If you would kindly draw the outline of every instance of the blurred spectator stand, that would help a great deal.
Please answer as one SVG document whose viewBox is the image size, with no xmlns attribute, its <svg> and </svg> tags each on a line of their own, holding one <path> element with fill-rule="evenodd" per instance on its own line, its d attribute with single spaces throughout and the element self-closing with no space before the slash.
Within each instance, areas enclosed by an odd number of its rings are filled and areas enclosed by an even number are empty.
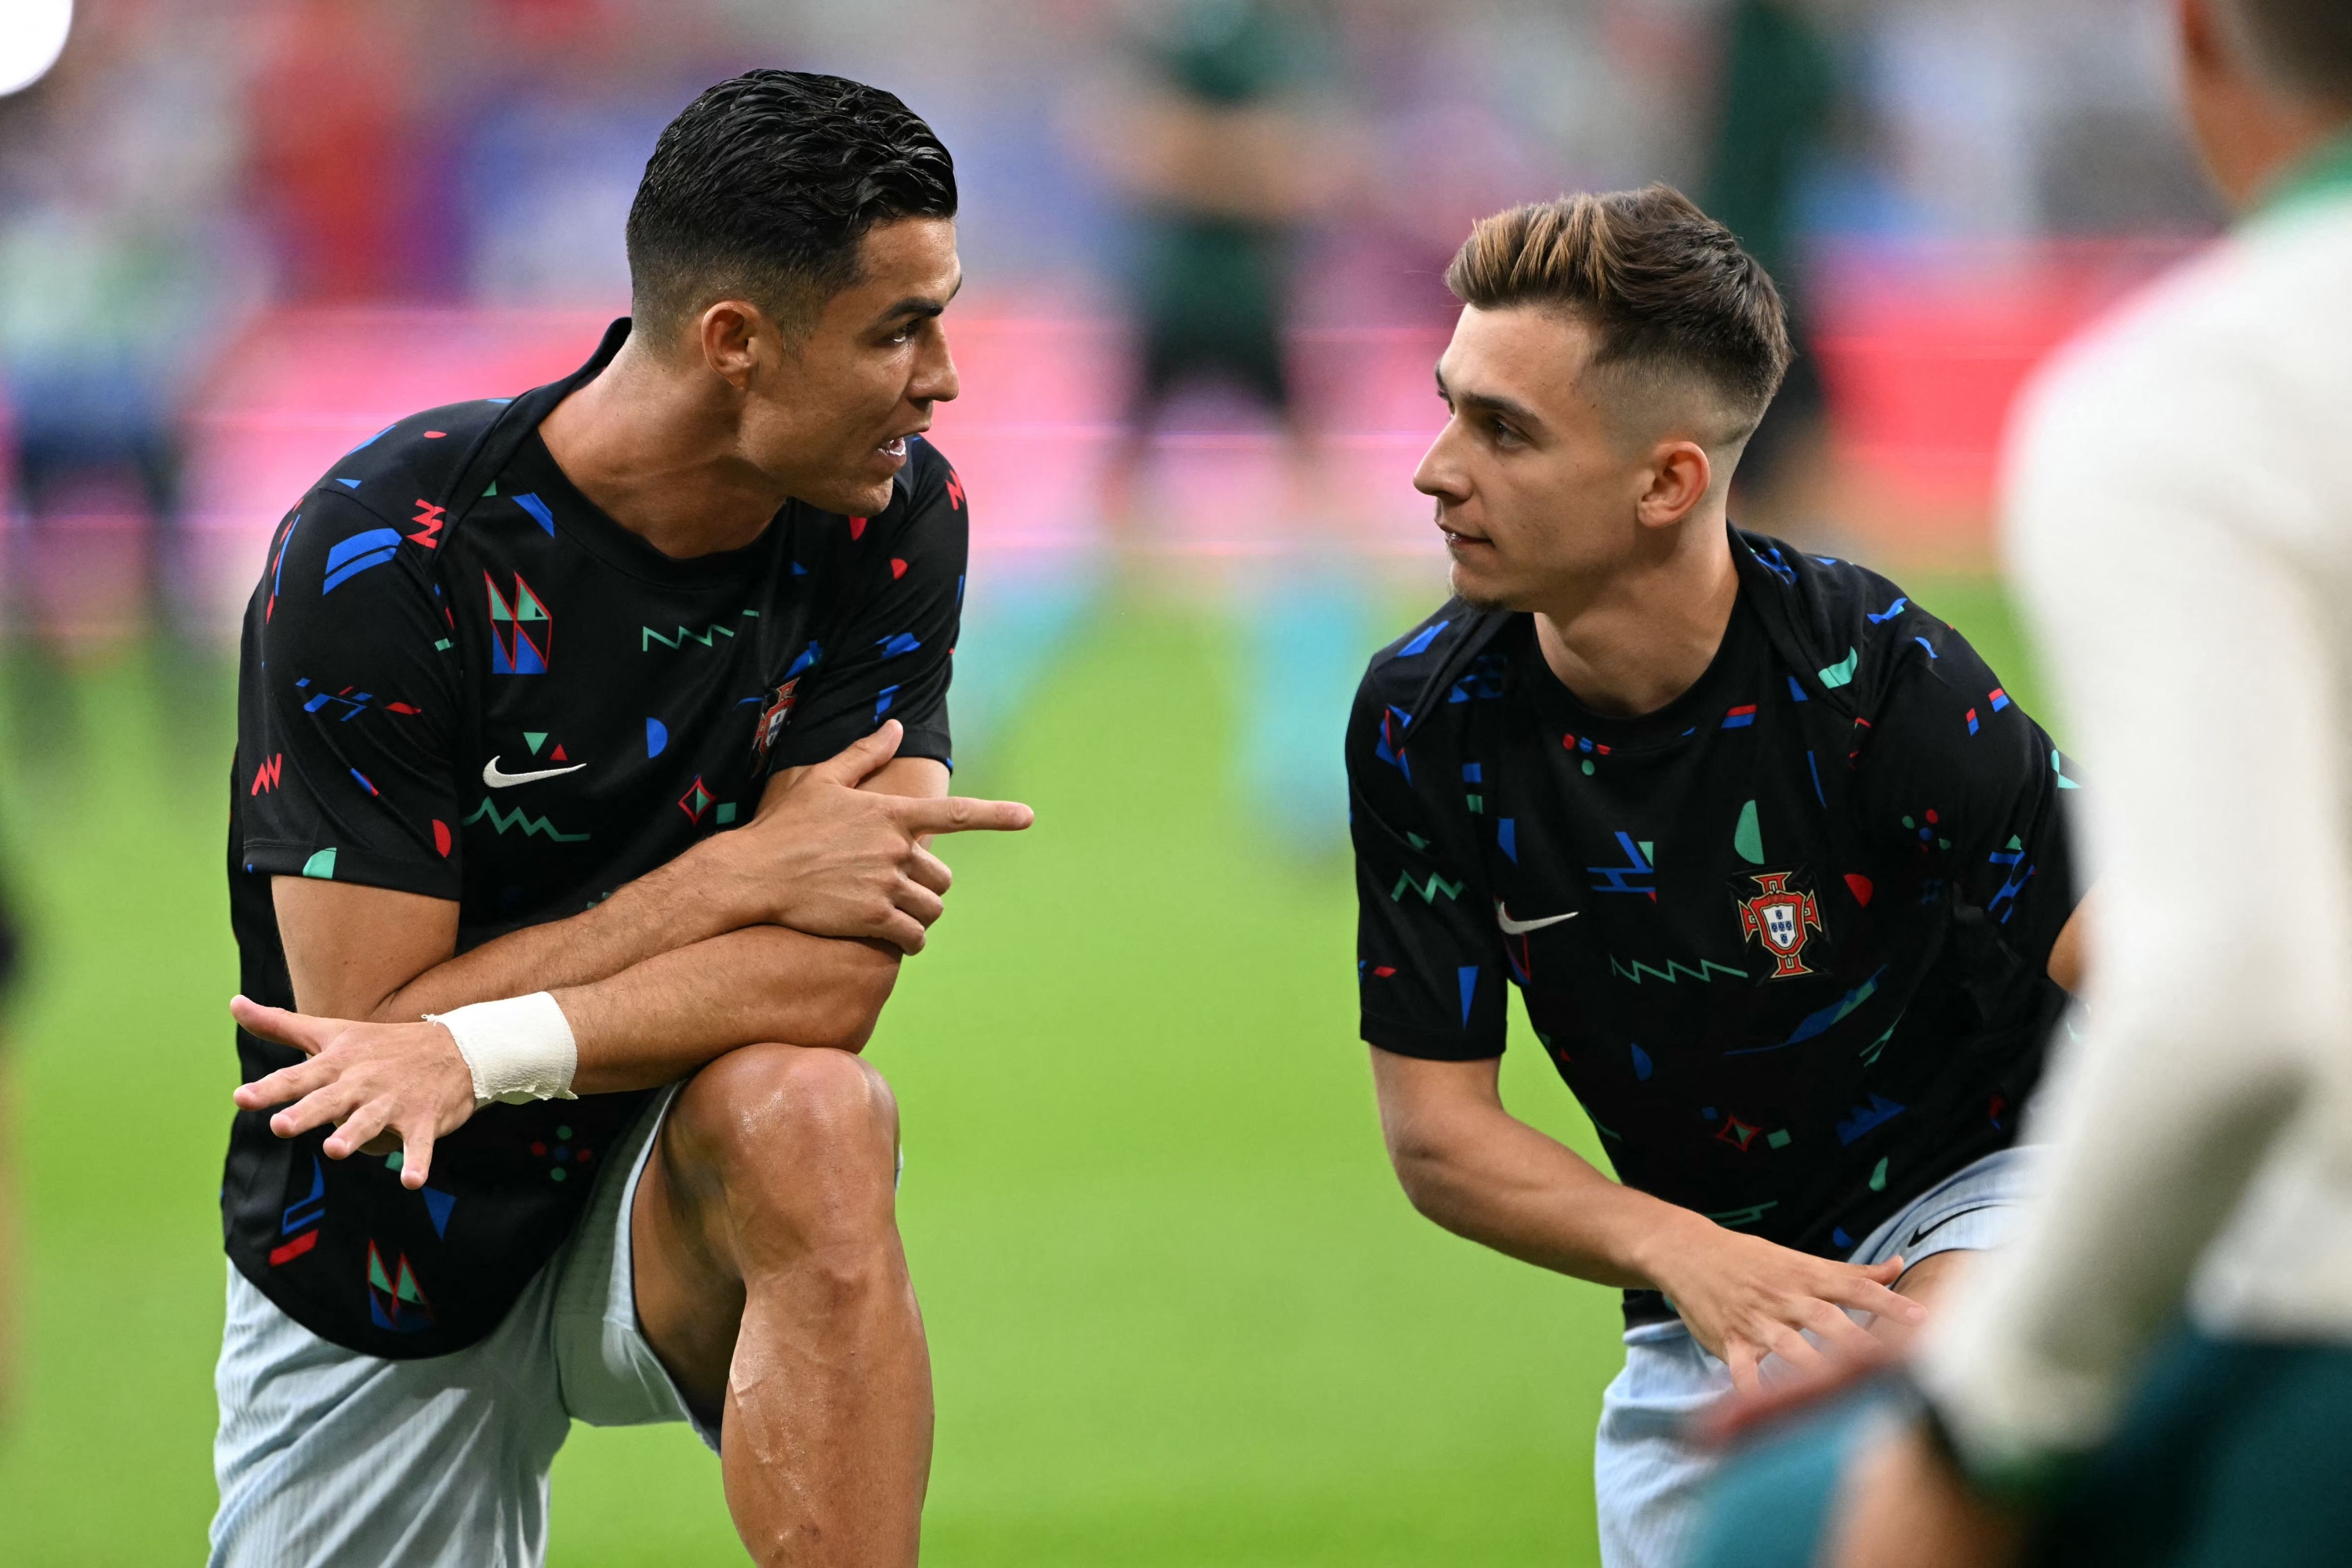
<svg viewBox="0 0 2352 1568">
<path fill-rule="evenodd" d="M 2193 239 L 2154 237 L 1874 243 L 1831 249 L 1815 266 L 1816 347 L 1828 386 L 1837 475 L 1831 523 L 1853 549 L 1878 561 L 1978 571 L 1991 565 L 1991 521 L 2000 445 L 2016 396 L 2032 371 L 2057 344 L 2196 247 Z"/>
</svg>

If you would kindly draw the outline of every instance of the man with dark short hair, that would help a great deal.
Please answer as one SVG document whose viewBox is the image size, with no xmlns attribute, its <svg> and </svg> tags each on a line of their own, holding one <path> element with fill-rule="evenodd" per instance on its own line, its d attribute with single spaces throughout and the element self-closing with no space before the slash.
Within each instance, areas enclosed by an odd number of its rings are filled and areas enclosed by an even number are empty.
<svg viewBox="0 0 2352 1568">
<path fill-rule="evenodd" d="M 1025 806 L 950 799 L 946 702 L 967 550 L 963 488 L 919 434 L 958 383 L 939 320 L 959 286 L 952 161 L 929 128 L 892 95 L 842 79 L 761 69 L 709 89 L 659 137 L 627 224 L 635 308 L 578 373 L 519 397 L 456 405 L 404 419 L 338 460 L 277 531 L 245 623 L 228 868 L 245 993 L 234 1005 L 243 1070 L 222 1198 L 230 1268 L 212 1559 L 215 1564 L 530 1564 L 544 1555 L 549 1467 L 570 1425 L 688 1420 L 719 1454 L 730 1510 L 759 1563 L 898 1565 L 915 1562 L 933 1419 L 927 1350 L 894 1219 L 897 1111 L 887 1085 L 856 1054 L 950 885 L 927 835 L 1027 826 Z"/>
<path fill-rule="evenodd" d="M 1540 1266 L 1626 1289 L 1626 1367 L 1607 1394 L 1595 1459 L 1602 1560 L 1614 1568 L 1674 1563 L 1710 1458 L 1682 1437 L 1683 1418 L 1778 1360 L 1805 1364 L 1871 1335 L 1851 1312 L 1907 1330 L 1958 1256 L 1994 1244 L 2024 1184 L 2013 1133 L 2073 973 L 2075 898 L 2061 794 L 2074 786 L 2056 751 L 1958 634 L 1875 574 L 1727 525 L 1726 488 L 1790 360 L 1780 300 L 1762 268 L 1680 194 L 1660 187 L 1520 207 L 1478 224 L 1447 274 L 1465 307 L 1437 378 L 1452 416 L 1418 470 L 1452 558 L 1453 601 L 1371 661 L 1348 735 L 1359 887 L 1361 1009 L 1391 1162 L 1416 1208 L 1453 1231 Z M 1519 988 L 1538 1041 L 1594 1120 L 1622 1184 L 1506 1111 L 1496 1091 L 1509 982 Z"/>
</svg>

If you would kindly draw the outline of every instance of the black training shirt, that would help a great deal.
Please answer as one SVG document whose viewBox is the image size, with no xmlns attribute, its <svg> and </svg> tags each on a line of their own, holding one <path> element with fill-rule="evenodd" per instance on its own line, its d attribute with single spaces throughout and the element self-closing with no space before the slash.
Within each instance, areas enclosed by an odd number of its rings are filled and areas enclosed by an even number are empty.
<svg viewBox="0 0 2352 1568">
<path fill-rule="evenodd" d="M 1347 744 L 1359 885 L 1361 1037 L 1381 1049 L 1428 1059 L 1490 1059 L 1505 1049 L 1507 981 L 1520 987 L 1537 1037 L 1591 1117 L 1623 1182 L 1723 1223 L 1817 1255 L 1843 1256 L 1904 1202 L 1974 1159 L 2010 1143 L 2063 997 L 2043 968 L 2075 900 L 2062 795 L 2074 786 L 2055 749 L 1959 635 L 1873 573 L 1735 531 L 1741 593 L 1720 648 L 1697 683 L 1662 710 L 1631 720 L 1591 713 L 1550 673 L 1528 616 L 1475 612 L 1457 601 L 1374 658 L 1359 692 Z"/>
<path fill-rule="evenodd" d="M 314 876 L 458 900 L 461 951 L 518 927 L 573 916 L 709 835 L 749 820 L 771 771 L 821 761 L 894 717 L 907 727 L 899 755 L 949 759 L 945 703 L 965 567 L 967 521 L 961 485 L 942 456 L 918 439 L 881 515 L 850 519 L 791 503 L 744 549 L 672 560 L 601 512 L 567 480 L 535 432 L 539 418 L 616 353 L 626 331 L 620 322 L 581 374 L 518 400 L 460 404 L 404 419 L 339 460 L 277 530 L 244 625 L 228 858 L 244 994 L 275 1006 L 295 1005 L 271 901 L 273 876 Z M 436 1147 L 429 1185 L 412 1193 L 397 1178 L 398 1157 L 323 1158 L 324 1130 L 281 1141 L 257 1111 L 235 1116 L 222 1196 L 227 1251 L 244 1274 L 298 1321 L 332 1342 L 371 1354 L 411 1358 L 458 1350 L 489 1333 L 572 1228 L 607 1154 L 649 1099 L 637 1092 L 484 1109 Z M 239 1031 L 245 1082 L 299 1058 Z"/>
</svg>

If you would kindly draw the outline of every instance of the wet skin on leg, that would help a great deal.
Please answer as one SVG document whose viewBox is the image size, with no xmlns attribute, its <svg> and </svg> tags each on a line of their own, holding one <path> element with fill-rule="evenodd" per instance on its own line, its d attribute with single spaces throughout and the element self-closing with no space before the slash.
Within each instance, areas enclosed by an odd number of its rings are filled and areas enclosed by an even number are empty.
<svg viewBox="0 0 2352 1568">
<path fill-rule="evenodd" d="M 898 1108 L 880 1073 L 847 1051 L 763 1044 L 733 1051 L 698 1072 L 672 1105 L 637 1190 L 631 1219 L 637 1312 L 648 1342 L 700 1412 L 722 1413 L 722 1470 L 729 1506 L 743 1542 L 760 1564 L 894 1566 L 916 1562 L 931 1449 L 933 1406 L 927 1344 L 894 1216 Z"/>
</svg>

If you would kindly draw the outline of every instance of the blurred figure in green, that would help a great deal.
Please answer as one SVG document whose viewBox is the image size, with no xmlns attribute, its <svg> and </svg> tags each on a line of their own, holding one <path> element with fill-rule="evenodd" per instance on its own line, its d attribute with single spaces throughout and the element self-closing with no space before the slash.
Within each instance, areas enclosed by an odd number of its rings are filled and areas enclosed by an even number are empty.
<svg viewBox="0 0 2352 1568">
<path fill-rule="evenodd" d="M 1330 195 L 1331 167 L 1308 143 L 1319 138 L 1307 103 L 1326 71 L 1323 42 L 1302 12 L 1265 0 L 1181 0 L 1142 52 L 1143 79 L 1121 109 L 1108 152 L 1116 175 L 1142 207 L 1139 251 L 1130 275 L 1131 309 L 1141 336 L 1139 388 L 1106 487 L 1106 513 L 1115 528 L 1133 529 L 1133 485 L 1156 422 L 1171 395 L 1195 383 L 1218 380 L 1251 395 L 1281 418 L 1296 449 L 1300 445 L 1284 342 L 1299 225 Z"/>
<path fill-rule="evenodd" d="M 1733 232 L 1780 286 L 1797 352 L 1780 393 L 1747 449 L 1735 486 L 1734 514 L 1744 526 L 1802 536 L 1818 520 L 1829 463 L 1826 398 L 1811 335 L 1812 324 L 1799 226 L 1800 196 L 1808 168 L 1829 132 L 1838 95 L 1836 61 L 1815 13 L 1820 0 L 1734 0 L 1724 23 L 1720 103 L 1704 207 Z"/>
<path fill-rule="evenodd" d="M 1172 396 L 1201 384 L 1219 384 L 1247 396 L 1280 422 L 1285 472 L 1276 506 L 1252 523 L 1266 553 L 1243 582 L 1236 616 L 1250 679 L 1243 695 L 1237 782 L 1256 820 L 1285 847 L 1307 858 L 1337 853 L 1345 842 L 1346 788 L 1334 742 L 1370 637 L 1352 555 L 1317 480 L 1315 448 L 1286 363 L 1293 277 L 1306 224 L 1330 206 L 1352 177 L 1329 103 L 1328 37 L 1307 5 L 1266 0 L 1180 0 L 1143 53 L 1143 79 L 1120 104 L 1108 150 L 1115 174 L 1141 206 L 1139 249 L 1130 275 L 1130 307 L 1141 338 L 1137 390 L 1104 483 L 1104 514 L 1122 546 L 1142 542 L 1137 487 L 1155 430 Z"/>
</svg>

